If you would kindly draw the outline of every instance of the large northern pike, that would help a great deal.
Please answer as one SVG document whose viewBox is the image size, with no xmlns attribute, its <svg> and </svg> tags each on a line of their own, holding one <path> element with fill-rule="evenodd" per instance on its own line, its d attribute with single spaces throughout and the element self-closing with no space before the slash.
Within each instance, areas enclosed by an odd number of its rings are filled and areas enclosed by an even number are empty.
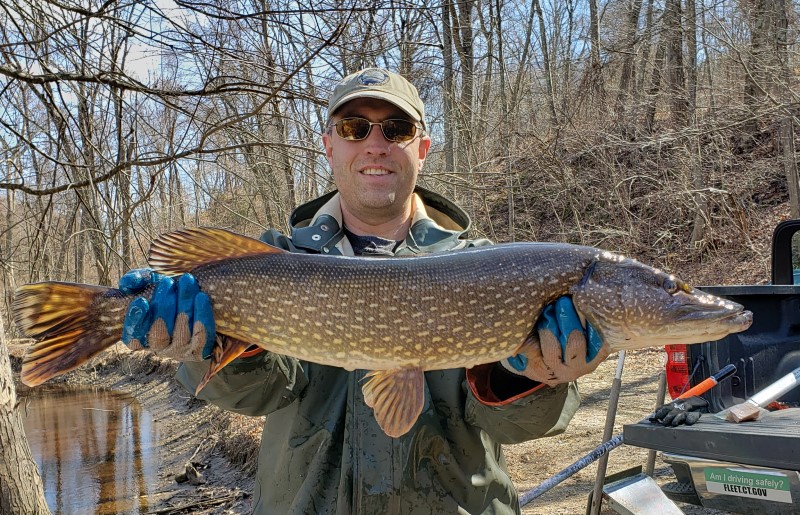
<svg viewBox="0 0 800 515">
<path fill-rule="evenodd" d="M 380 426 L 392 437 L 408 432 L 423 408 L 423 371 L 472 366 L 513 356 L 526 341 L 543 307 L 563 295 L 570 295 L 578 314 L 593 325 L 611 351 L 677 343 L 688 344 L 715 340 L 750 327 L 752 315 L 738 304 L 695 290 L 679 279 L 628 258 L 591 247 L 549 243 L 514 243 L 408 258 L 361 258 L 288 253 L 259 241 L 219 229 L 200 228 L 177 231 L 160 236 L 151 244 L 149 263 L 157 271 L 173 275 L 191 271 L 211 299 L 218 333 L 229 337 L 225 348 L 217 347 L 203 384 L 252 343 L 273 352 L 328 365 L 373 371 L 363 387 L 365 400 L 374 410 Z M 24 285 L 17 290 L 12 307 L 15 320 L 25 334 L 37 340 L 24 357 L 21 377 L 24 384 L 35 385 L 79 366 L 119 340 L 127 306 L 136 297 L 108 287 L 52 282 Z"/>
</svg>

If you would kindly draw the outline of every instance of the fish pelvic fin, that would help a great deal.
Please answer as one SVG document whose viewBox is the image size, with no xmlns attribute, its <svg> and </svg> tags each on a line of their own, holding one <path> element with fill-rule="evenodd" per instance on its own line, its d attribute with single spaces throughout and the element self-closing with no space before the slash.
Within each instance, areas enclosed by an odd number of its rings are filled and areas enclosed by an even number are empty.
<svg viewBox="0 0 800 515">
<path fill-rule="evenodd" d="M 195 391 L 196 396 L 219 371 L 232 361 L 244 353 L 251 344 L 234 338 L 218 338 L 215 343 L 211 360 L 208 370 L 198 384 Z"/>
<path fill-rule="evenodd" d="M 259 240 L 237 234 L 223 229 L 207 227 L 187 228 L 163 234 L 158 237 L 150 244 L 148 263 L 154 270 L 167 275 L 177 275 L 191 271 L 199 266 L 213 263 L 227 259 L 287 252 Z"/>
<path fill-rule="evenodd" d="M 11 307 L 15 323 L 25 335 L 38 341 L 26 350 L 21 369 L 21 381 L 28 386 L 35 386 L 76 368 L 115 343 L 119 341 L 125 312 L 125 296 L 113 288 L 80 284 L 53 282 L 43 282 L 24 285 L 17 289 Z"/>
<path fill-rule="evenodd" d="M 367 374 L 368 381 L 363 385 L 362 390 L 366 404 L 373 408 L 376 419 L 379 425 L 388 436 L 397 438 L 408 432 L 414 424 L 422 411 L 424 404 L 424 381 L 423 370 L 418 367 L 404 367 L 398 369 L 374 371 Z"/>
</svg>

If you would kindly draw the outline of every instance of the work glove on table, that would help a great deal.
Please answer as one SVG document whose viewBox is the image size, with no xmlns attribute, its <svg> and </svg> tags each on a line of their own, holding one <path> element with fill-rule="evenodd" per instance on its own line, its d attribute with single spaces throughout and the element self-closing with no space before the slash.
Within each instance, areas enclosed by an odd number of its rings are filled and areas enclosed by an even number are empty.
<svg viewBox="0 0 800 515">
<path fill-rule="evenodd" d="M 214 318 L 210 299 L 207 294 L 201 292 L 197 282 L 193 275 L 187 273 L 175 278 L 162 275 L 150 269 L 134 269 L 120 277 L 119 288 L 123 293 L 137 295 L 153 284 L 155 288 L 150 300 L 142 296 L 134 299 L 128 307 L 122 330 L 122 341 L 133 350 L 146 348 L 159 355 L 183 361 L 199 361 L 210 358 L 213 353 L 216 335 Z"/>
<path fill-rule="evenodd" d="M 501 365 L 508 371 L 551 386 L 572 381 L 595 370 L 599 364 L 605 360 L 609 353 L 608 346 L 604 346 L 600 336 L 588 322 L 583 326 L 570 297 L 564 296 L 545 307 L 528 339 L 518 354 L 501 361 Z"/>
<path fill-rule="evenodd" d="M 702 413 L 707 413 L 709 404 L 703 397 L 694 396 L 683 399 L 678 399 L 659 408 L 649 419 L 650 422 L 657 423 L 666 426 L 693 425 L 698 421 Z"/>
</svg>

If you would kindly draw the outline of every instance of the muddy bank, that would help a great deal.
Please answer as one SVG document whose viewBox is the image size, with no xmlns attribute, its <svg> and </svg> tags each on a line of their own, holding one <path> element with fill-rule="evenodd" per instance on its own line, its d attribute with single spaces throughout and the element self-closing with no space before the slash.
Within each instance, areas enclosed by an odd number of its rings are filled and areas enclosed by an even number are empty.
<svg viewBox="0 0 800 515">
<path fill-rule="evenodd" d="M 168 514 L 189 513 L 212 514 L 249 513 L 263 418 L 246 417 L 226 412 L 193 397 L 173 380 L 178 363 L 142 352 L 134 353 L 119 345 L 102 354 L 88 365 L 49 382 L 63 385 L 104 388 L 127 393 L 135 397 L 154 417 L 159 426 L 159 464 L 158 483 L 147 500 L 148 513 Z M 203 484 L 178 483 L 175 477 L 185 473 L 187 461 L 196 464 L 204 480 Z M 23 409 L 30 389 L 17 382 L 19 405 Z M 12 345 L 12 365 L 18 373 L 21 345 Z"/>
</svg>

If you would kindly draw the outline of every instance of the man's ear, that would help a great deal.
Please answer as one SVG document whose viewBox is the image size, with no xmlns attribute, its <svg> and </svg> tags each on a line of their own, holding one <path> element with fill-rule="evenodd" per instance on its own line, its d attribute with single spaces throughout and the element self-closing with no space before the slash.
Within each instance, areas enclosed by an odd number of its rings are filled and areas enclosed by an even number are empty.
<svg viewBox="0 0 800 515">
<path fill-rule="evenodd" d="M 325 150 L 326 159 L 327 159 L 330 165 L 332 156 L 333 151 L 331 138 L 332 138 L 330 131 L 325 131 L 322 135 L 322 139 Z"/>
<path fill-rule="evenodd" d="M 420 138 L 419 149 L 420 171 L 423 165 L 431 146 L 431 140 L 430 136 L 426 135 Z"/>
</svg>

